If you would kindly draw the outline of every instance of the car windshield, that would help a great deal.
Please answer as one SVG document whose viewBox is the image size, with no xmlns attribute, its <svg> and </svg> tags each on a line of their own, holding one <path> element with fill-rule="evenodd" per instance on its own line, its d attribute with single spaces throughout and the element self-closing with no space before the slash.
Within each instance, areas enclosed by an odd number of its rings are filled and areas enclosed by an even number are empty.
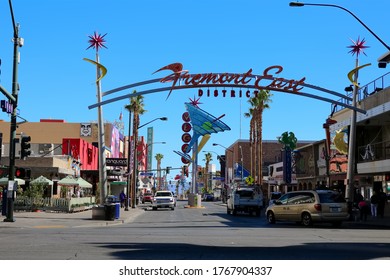
<svg viewBox="0 0 390 280">
<path fill-rule="evenodd" d="M 157 192 L 155 196 L 159 197 L 160 196 L 172 196 L 172 193 L 170 192 Z"/>
<path fill-rule="evenodd" d="M 319 193 L 320 202 L 323 203 L 342 203 L 346 202 L 343 196 L 340 194 L 336 192 L 323 192 L 325 193 L 319 192 L 318 195 Z"/>
</svg>

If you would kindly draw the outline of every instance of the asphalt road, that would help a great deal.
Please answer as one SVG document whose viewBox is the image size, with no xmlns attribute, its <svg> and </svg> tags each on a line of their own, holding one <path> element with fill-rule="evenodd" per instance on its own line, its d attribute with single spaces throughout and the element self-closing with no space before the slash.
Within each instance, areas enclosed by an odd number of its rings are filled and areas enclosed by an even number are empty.
<svg viewBox="0 0 390 280">
<path fill-rule="evenodd" d="M 186 202 L 179 202 L 176 210 L 161 209 L 154 211 L 144 206 L 145 211 L 135 217 L 131 222 L 109 226 L 71 227 L 0 227 L 0 259 L 5 260 L 143 260 L 307 260 L 357 260 L 390 259 L 390 242 L 388 229 L 346 227 L 334 228 L 329 225 L 318 225 L 308 228 L 288 223 L 267 224 L 264 216 L 260 217 L 244 215 L 234 216 L 226 214 L 226 208 L 215 202 L 203 202 L 203 208 L 185 208 Z"/>
</svg>

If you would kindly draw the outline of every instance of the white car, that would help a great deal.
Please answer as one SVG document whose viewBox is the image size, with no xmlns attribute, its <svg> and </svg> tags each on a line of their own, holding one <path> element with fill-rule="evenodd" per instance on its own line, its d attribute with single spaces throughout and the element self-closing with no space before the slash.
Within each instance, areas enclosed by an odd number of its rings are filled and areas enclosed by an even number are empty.
<svg viewBox="0 0 390 280">
<path fill-rule="evenodd" d="M 172 210 L 174 210 L 176 205 L 176 201 L 174 196 L 172 192 L 170 191 L 157 191 L 154 196 L 153 200 L 152 207 L 153 210 L 157 210 L 159 208 L 169 208 Z"/>
</svg>

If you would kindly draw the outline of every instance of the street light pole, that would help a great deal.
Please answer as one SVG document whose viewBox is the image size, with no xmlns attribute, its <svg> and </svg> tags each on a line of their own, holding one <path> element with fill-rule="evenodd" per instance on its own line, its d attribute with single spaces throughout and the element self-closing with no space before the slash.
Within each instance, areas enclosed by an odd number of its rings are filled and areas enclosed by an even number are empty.
<svg viewBox="0 0 390 280">
<path fill-rule="evenodd" d="M 13 106 L 10 123 L 10 139 L 9 162 L 9 173 L 8 177 L 9 181 L 13 181 L 15 177 L 14 178 L 15 168 L 15 144 L 16 140 L 17 118 L 18 94 L 19 89 L 18 78 L 18 71 L 19 55 L 18 48 L 23 46 L 23 39 L 19 37 L 19 25 L 16 25 L 15 22 L 11 0 L 9 0 L 9 4 L 13 27 L 14 33 L 13 41 L 14 45 L 13 58 L 13 67 L 12 90 L 12 95 L 10 96 L 10 100 Z M 15 222 L 13 215 L 14 210 L 13 189 L 11 194 L 9 194 L 10 190 L 8 190 L 7 195 L 7 213 L 4 222 Z M 2 90 L 3 93 L 8 96 L 8 94 Z"/>
<path fill-rule="evenodd" d="M 131 167 L 130 163 L 131 155 L 131 136 L 130 138 L 131 132 L 131 110 L 129 110 L 128 133 L 128 138 L 127 160 L 127 172 L 128 176 L 127 177 L 126 192 L 125 211 L 129 211 L 129 198 L 131 181 L 130 176 Z"/>
<path fill-rule="evenodd" d="M 243 157 L 242 146 L 241 145 L 239 146 L 241 153 L 241 182 L 243 182 Z"/>
</svg>

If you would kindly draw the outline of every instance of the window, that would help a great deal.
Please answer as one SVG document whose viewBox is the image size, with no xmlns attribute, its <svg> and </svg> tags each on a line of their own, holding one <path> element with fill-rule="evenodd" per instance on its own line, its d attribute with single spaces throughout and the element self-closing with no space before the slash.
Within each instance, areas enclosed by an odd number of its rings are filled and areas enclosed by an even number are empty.
<svg viewBox="0 0 390 280">
<path fill-rule="evenodd" d="M 297 194 L 293 194 L 293 195 L 288 201 L 289 204 L 304 204 L 311 203 L 315 202 L 314 194 L 310 193 L 295 193 Z"/>
</svg>

